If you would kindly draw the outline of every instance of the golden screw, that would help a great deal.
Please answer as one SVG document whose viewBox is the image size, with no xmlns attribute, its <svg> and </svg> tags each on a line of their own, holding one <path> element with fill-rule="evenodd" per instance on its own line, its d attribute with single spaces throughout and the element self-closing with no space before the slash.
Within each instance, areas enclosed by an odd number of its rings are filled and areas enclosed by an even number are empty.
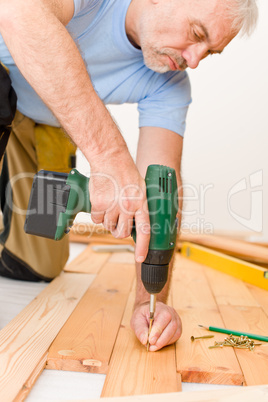
<svg viewBox="0 0 268 402">
<path fill-rule="evenodd" d="M 197 337 L 191 336 L 191 340 L 192 342 L 196 340 L 197 339 L 201 339 L 212 338 L 215 336 L 211 335 L 207 335 L 209 336 L 203 336 Z"/>
</svg>

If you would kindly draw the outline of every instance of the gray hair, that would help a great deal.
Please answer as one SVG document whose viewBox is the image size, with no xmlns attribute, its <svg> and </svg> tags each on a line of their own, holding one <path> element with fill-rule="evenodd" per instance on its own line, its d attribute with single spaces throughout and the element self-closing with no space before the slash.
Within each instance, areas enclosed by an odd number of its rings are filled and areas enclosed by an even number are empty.
<svg viewBox="0 0 268 402">
<path fill-rule="evenodd" d="M 226 5 L 229 13 L 229 16 L 232 20 L 232 29 L 235 33 L 240 32 L 240 37 L 245 35 L 249 36 L 254 30 L 256 26 L 258 19 L 258 9 L 256 0 L 222 0 L 226 1 Z"/>
</svg>

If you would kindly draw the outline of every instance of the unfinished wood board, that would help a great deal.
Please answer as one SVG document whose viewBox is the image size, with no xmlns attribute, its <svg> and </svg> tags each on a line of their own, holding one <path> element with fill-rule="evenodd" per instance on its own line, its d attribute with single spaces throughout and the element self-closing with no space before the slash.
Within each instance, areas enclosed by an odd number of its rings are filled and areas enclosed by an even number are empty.
<svg viewBox="0 0 268 402">
<path fill-rule="evenodd" d="M 109 259 L 109 263 L 117 263 L 130 264 L 135 264 L 134 253 L 128 252 L 124 252 L 118 253 L 114 252 Z"/>
<path fill-rule="evenodd" d="M 106 373 L 107 371 L 110 358 L 132 284 L 134 279 L 135 271 L 134 265 L 128 264 L 118 264 L 106 263 L 97 277 L 73 313 L 60 332 L 50 348 L 47 363 L 47 368 L 51 369 L 88 372 L 101 373 Z"/>
<path fill-rule="evenodd" d="M 208 310 L 212 308 L 217 310 L 217 306 L 212 292 L 202 266 L 183 257 L 179 254 L 176 255 L 173 272 L 171 289 L 172 289 L 174 308 L 187 309 L 187 308 L 192 309 L 196 308 L 199 309 Z"/>
<path fill-rule="evenodd" d="M 206 325 L 212 325 L 224 327 L 224 324 L 220 314 L 209 284 L 205 275 L 203 266 L 179 256 L 177 257 L 175 263 L 172 282 L 173 298 L 173 303 L 174 307 L 178 312 L 182 319 L 183 331 L 181 338 L 176 345 L 177 370 L 182 376 L 182 381 L 187 382 L 236 385 L 242 385 L 244 379 L 234 351 L 229 347 L 225 353 L 217 349 L 208 349 L 209 346 L 222 339 L 222 334 L 216 334 L 213 339 L 198 340 L 191 342 L 191 336 L 200 336 L 208 334 L 197 324 Z"/>
<path fill-rule="evenodd" d="M 114 348 L 109 369 L 101 396 L 105 397 L 150 394 L 179 391 L 181 387 L 176 371 L 175 350 L 174 344 L 157 352 L 147 352 L 145 347 L 139 342 L 130 327 L 130 320 L 134 303 L 135 293 L 133 290 L 130 296 Z"/>
<path fill-rule="evenodd" d="M 242 330 L 251 333 L 267 336 L 268 332 L 268 318 L 261 308 L 255 307 L 248 307 L 221 305 L 223 306 L 219 306 L 226 328 L 240 331 Z M 262 346 L 257 346 L 253 351 L 236 349 L 235 351 L 245 378 L 246 385 L 261 385 L 268 384 L 268 343 L 264 342 L 254 341 L 257 343 L 262 343 Z"/>
<path fill-rule="evenodd" d="M 238 387 L 231 387 L 215 390 L 193 391 L 189 392 L 146 395 L 127 397 L 103 398 L 101 402 L 241 402 L 239 401 L 248 402 L 256 401 L 261 402 L 268 402 L 268 385 L 264 386 Z M 91 399 L 90 402 L 99 402 L 99 399 Z"/>
<path fill-rule="evenodd" d="M 250 292 L 245 283 L 241 280 L 208 267 L 206 267 L 204 271 L 209 281 L 211 288 L 216 299 L 217 305 L 227 305 L 240 306 L 247 307 L 245 306 L 259 307 L 259 304 L 254 296 Z M 268 294 L 267 291 L 263 290 L 265 292 Z"/>
<path fill-rule="evenodd" d="M 45 353 L 35 368 L 30 376 L 27 380 L 23 385 L 20 391 L 17 395 L 13 402 L 17 402 L 24 401 L 28 395 L 35 383 L 39 376 L 40 376 L 46 365 L 47 356 L 48 352 L 45 352 Z"/>
<path fill-rule="evenodd" d="M 247 260 L 253 262 L 268 263 L 268 250 L 264 247 L 260 246 L 247 242 L 229 238 L 222 236 L 209 235 L 199 234 L 184 234 L 186 233 L 180 235 L 180 241 L 190 242 L 205 246 L 228 254 L 233 256 Z"/>
<path fill-rule="evenodd" d="M 206 267 L 205 271 L 208 278 L 224 322 L 226 328 L 234 330 L 267 336 L 268 332 L 268 318 L 261 307 L 259 303 L 254 296 L 254 287 L 257 293 L 265 292 L 267 298 L 268 296 L 267 291 L 251 286 L 252 294 L 248 289 L 247 285 L 240 280 Z M 263 346 L 258 347 L 253 351 L 235 349 L 236 354 L 245 377 L 246 384 L 251 385 L 259 385 L 268 383 L 268 343 L 263 342 Z"/>
<path fill-rule="evenodd" d="M 97 253 L 92 250 L 90 245 L 80 254 L 69 264 L 65 266 L 64 271 L 67 272 L 80 273 L 97 274 L 101 269 L 108 259 L 110 258 L 111 254 L 109 253 Z"/>
<path fill-rule="evenodd" d="M 268 291 L 263 289 L 258 288 L 252 285 L 247 284 L 247 287 L 256 300 L 262 308 L 268 317 Z"/>
<path fill-rule="evenodd" d="M 68 274 L 62 274 L 54 280 L 17 316 L 4 328 L 0 332 L 0 401 L 6 401 L 13 400 L 21 392 L 22 388 L 32 374 L 60 329 L 68 317 L 74 309 L 94 278 L 92 275 Z"/>
</svg>

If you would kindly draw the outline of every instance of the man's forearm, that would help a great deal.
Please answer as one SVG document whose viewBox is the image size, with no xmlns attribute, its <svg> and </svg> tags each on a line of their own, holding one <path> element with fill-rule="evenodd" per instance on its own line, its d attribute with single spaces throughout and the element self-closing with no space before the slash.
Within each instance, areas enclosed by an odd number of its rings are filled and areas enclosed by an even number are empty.
<svg viewBox="0 0 268 402">
<path fill-rule="evenodd" d="M 45 3 L 41 1 L 27 0 L 23 2 L 14 0 L 7 2 L 1 1 L 0 31 L 15 62 L 26 79 L 52 111 L 62 126 L 90 162 L 93 157 L 104 152 L 111 153 L 119 147 L 126 148 L 125 142 L 120 134 L 118 129 L 93 87 L 82 58 L 73 40 L 64 26 Z"/>
</svg>

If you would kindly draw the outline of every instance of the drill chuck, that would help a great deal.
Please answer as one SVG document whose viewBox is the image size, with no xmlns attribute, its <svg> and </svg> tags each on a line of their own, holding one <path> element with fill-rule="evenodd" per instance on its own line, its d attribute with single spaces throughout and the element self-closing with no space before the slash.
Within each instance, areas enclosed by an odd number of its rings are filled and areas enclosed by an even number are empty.
<svg viewBox="0 0 268 402">
<path fill-rule="evenodd" d="M 168 250 L 149 250 L 146 260 L 142 263 L 141 270 L 141 278 L 144 286 L 147 292 L 151 294 L 156 294 L 160 292 L 163 288 L 167 282 L 168 276 L 169 263 L 172 257 L 174 249 L 170 249 Z"/>
<path fill-rule="evenodd" d="M 161 292 L 167 281 L 169 265 L 150 265 L 142 263 L 141 278 L 144 286 L 146 290 L 149 294 L 156 294 L 160 292 Z"/>
</svg>

